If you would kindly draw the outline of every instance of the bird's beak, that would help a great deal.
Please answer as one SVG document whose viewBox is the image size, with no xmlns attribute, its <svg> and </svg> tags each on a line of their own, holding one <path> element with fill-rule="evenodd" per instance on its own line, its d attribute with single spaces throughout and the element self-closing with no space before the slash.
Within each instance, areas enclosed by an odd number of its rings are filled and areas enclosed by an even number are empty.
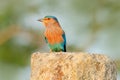
<svg viewBox="0 0 120 80">
<path fill-rule="evenodd" d="M 43 22 L 43 19 L 38 19 L 37 21 Z"/>
</svg>

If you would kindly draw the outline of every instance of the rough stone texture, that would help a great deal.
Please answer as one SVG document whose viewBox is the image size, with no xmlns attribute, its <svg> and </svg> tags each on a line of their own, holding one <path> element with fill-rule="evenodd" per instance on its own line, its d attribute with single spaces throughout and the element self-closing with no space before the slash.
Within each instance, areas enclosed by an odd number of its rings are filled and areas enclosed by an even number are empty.
<svg viewBox="0 0 120 80">
<path fill-rule="evenodd" d="M 38 53 L 33 53 L 31 59 L 31 80 L 116 80 L 117 76 L 117 73 L 115 63 L 110 59 L 107 56 L 99 54 L 95 54 L 79 53 L 68 53 L 70 52 L 65 53 L 59 52 L 61 53 L 42 53 L 36 52 Z"/>
</svg>

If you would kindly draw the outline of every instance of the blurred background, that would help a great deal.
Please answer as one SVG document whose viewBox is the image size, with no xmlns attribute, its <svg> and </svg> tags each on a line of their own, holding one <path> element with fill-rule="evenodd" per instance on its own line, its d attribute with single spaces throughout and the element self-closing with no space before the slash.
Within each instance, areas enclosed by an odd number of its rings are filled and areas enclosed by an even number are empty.
<svg viewBox="0 0 120 80">
<path fill-rule="evenodd" d="M 43 25 L 39 22 L 37 20 L 47 15 L 53 15 L 57 17 L 62 27 L 66 33 L 67 41 L 67 51 L 70 52 L 79 52 L 81 51 L 93 53 L 97 53 L 104 54 L 108 56 L 116 62 L 118 72 L 118 74 L 120 70 L 120 0 L 0 0 L 0 80 L 29 80 L 30 78 L 30 58 L 31 54 L 37 51 L 44 52 L 49 52 L 49 49 L 46 43 L 45 43 L 43 34 L 45 29 Z M 118 75 L 118 79 L 120 80 L 120 74 L 119 74 Z"/>
</svg>

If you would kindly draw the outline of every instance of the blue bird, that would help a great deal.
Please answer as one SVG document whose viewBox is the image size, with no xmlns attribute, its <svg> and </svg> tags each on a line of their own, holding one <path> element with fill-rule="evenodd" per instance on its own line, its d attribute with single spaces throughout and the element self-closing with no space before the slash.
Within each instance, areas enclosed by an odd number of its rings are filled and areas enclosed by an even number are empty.
<svg viewBox="0 0 120 80">
<path fill-rule="evenodd" d="M 57 18 L 54 16 L 46 16 L 42 19 L 37 20 L 41 22 L 42 22 L 45 27 L 46 28 L 44 33 L 46 42 L 46 44 L 47 42 L 50 48 L 50 51 L 53 52 L 66 52 L 66 38 L 65 33 L 61 27 L 59 23 Z"/>
</svg>

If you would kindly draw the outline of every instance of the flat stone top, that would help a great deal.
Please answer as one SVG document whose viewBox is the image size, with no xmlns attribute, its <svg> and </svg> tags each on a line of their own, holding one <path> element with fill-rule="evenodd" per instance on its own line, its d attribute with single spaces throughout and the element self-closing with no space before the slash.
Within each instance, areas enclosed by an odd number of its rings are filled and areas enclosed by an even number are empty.
<svg viewBox="0 0 120 80">
<path fill-rule="evenodd" d="M 31 67 L 32 71 L 31 76 L 31 80 L 116 80 L 116 75 L 117 71 L 116 70 L 116 66 L 113 60 L 112 60 L 106 56 L 102 54 L 92 54 L 80 52 L 61 52 L 45 53 L 35 52 L 37 53 L 33 53 L 31 57 Z"/>
</svg>

